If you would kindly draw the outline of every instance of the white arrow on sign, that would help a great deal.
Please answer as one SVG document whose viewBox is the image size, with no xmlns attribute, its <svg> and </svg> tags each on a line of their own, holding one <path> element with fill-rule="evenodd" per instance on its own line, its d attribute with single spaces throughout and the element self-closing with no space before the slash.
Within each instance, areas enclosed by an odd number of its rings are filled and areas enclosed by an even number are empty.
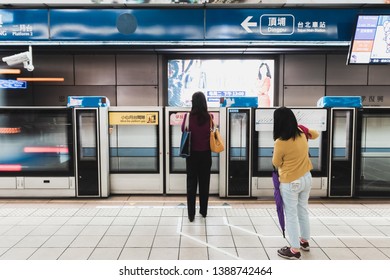
<svg viewBox="0 0 390 280">
<path fill-rule="evenodd" d="M 250 22 L 250 20 L 254 17 L 252 16 L 248 16 L 241 24 L 242 27 L 249 33 L 253 33 L 253 31 L 248 27 L 257 27 L 257 22 Z"/>
</svg>

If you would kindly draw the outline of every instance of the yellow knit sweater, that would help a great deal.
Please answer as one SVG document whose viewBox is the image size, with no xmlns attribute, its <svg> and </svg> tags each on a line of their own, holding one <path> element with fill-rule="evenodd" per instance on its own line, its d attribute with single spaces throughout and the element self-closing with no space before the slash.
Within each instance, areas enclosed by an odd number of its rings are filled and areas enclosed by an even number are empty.
<svg viewBox="0 0 390 280">
<path fill-rule="evenodd" d="M 272 161 L 273 165 L 278 168 L 279 178 L 280 182 L 285 183 L 289 183 L 301 177 L 313 168 L 313 167 L 308 154 L 308 145 L 307 140 L 305 134 L 302 133 L 301 135 L 295 138 L 295 140 L 292 139 L 286 140 L 277 139 L 274 144 L 274 149 Z M 311 135 L 310 139 L 316 139 L 319 135 L 318 131 L 313 130 L 309 130 Z"/>
</svg>

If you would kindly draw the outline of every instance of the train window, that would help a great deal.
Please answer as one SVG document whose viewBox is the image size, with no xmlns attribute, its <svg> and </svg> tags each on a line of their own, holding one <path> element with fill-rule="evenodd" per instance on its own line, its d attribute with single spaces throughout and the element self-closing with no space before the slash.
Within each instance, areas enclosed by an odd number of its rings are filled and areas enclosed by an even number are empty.
<svg viewBox="0 0 390 280">
<path fill-rule="evenodd" d="M 12 176 L 41 175 L 60 176 L 65 175 L 69 176 L 73 174 L 73 160 L 72 119 L 71 110 L 67 109 L 14 109 L 6 108 L 0 110 L 0 140 L 2 151 L 0 154 L 0 176 Z"/>
<path fill-rule="evenodd" d="M 380 115 L 370 114 L 363 115 L 362 126 L 360 174 L 360 190 L 363 191 L 384 191 L 382 190 L 390 191 L 389 182 L 390 184 L 390 173 L 386 171 L 390 165 L 390 145 L 389 141 L 390 137 L 390 115 L 385 113 Z"/>
<path fill-rule="evenodd" d="M 350 129 L 350 124 L 351 112 L 340 112 L 336 111 L 334 116 L 333 125 L 334 134 L 333 141 L 333 148 L 332 152 L 333 156 L 333 160 L 349 160 L 351 154 L 350 151 L 350 139 L 349 135 Z"/>
</svg>

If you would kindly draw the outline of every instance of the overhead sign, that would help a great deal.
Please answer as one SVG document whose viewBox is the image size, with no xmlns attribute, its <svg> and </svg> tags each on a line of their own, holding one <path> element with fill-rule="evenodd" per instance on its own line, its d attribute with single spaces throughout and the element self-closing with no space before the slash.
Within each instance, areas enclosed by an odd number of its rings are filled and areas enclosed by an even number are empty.
<svg viewBox="0 0 390 280">
<path fill-rule="evenodd" d="M 351 32 L 356 19 L 357 10 L 351 9 L 211 9 L 206 11 L 207 20 L 206 23 L 206 32 L 205 36 L 206 40 L 253 41 L 338 41 L 350 41 L 351 37 Z"/>
<path fill-rule="evenodd" d="M 321 43 L 328 42 L 342 45 L 349 44 L 352 36 L 352 32 L 358 13 L 375 14 L 383 13 L 383 9 L 326 9 L 316 8 L 264 9 L 210 8 L 206 5 L 183 8 L 158 9 L 154 8 L 124 9 L 0 9 L 0 44 L 8 44 L 13 41 L 33 43 L 40 40 L 51 44 L 79 42 L 94 42 L 102 44 L 132 44 L 137 45 L 180 44 L 180 43 L 193 45 L 222 44 L 225 40 L 233 43 L 256 44 L 291 44 L 303 42 Z"/>
<path fill-rule="evenodd" d="M 204 40 L 204 11 L 201 9 L 138 9 L 133 10 L 123 9 L 54 9 L 50 11 L 50 32 L 52 40 L 95 41 L 169 41 Z"/>
<path fill-rule="evenodd" d="M 39 10 L 37 9 L 26 10 L 4 9 L 0 9 L 0 41 L 4 40 L 11 41 L 36 40 L 49 40 L 48 10 L 44 9 Z"/>
</svg>

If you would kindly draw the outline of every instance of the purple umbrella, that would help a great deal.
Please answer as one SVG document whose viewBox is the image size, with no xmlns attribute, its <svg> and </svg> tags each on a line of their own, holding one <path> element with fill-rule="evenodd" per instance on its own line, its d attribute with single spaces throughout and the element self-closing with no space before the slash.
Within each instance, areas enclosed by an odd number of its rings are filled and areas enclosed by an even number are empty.
<svg viewBox="0 0 390 280">
<path fill-rule="evenodd" d="M 284 239 L 285 237 L 285 223 L 284 212 L 282 196 L 281 195 L 279 186 L 280 186 L 278 171 L 274 168 L 274 170 L 272 172 L 272 178 L 274 186 L 274 197 L 276 205 L 276 208 L 280 226 L 283 234 Z"/>
</svg>

